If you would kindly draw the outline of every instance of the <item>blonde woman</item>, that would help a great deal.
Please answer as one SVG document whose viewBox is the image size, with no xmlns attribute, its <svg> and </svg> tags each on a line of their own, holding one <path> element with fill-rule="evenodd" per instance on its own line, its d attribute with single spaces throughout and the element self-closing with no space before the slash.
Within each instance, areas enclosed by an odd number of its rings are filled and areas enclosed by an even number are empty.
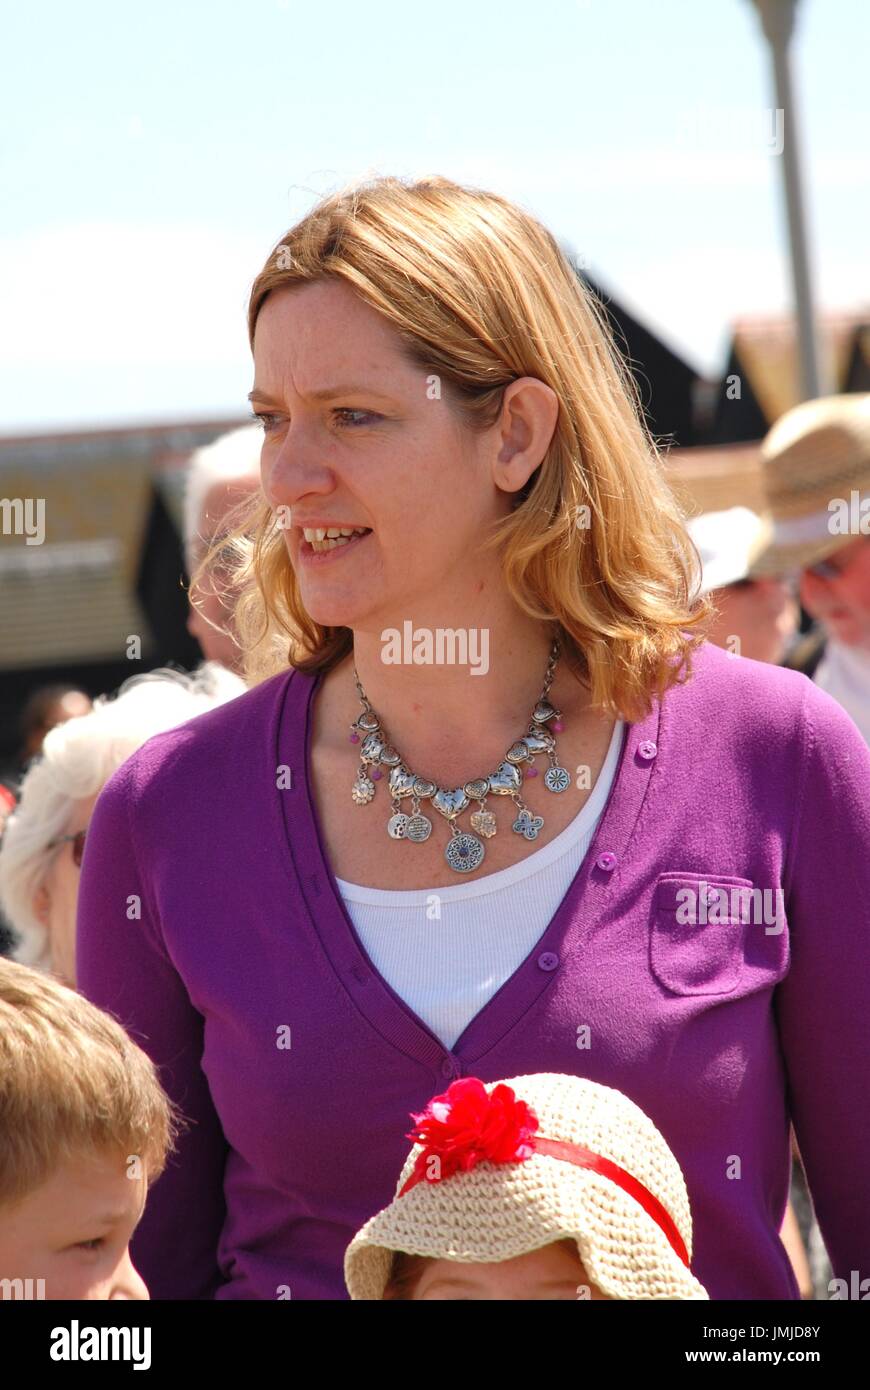
<svg viewBox="0 0 870 1390">
<path fill-rule="evenodd" d="M 254 411 L 263 424 L 262 497 L 237 530 L 256 538 L 240 569 L 237 620 L 254 686 L 238 700 L 154 741 L 128 760 L 100 795 L 91 826 L 78 920 L 82 989 L 143 1039 L 171 1096 L 195 1122 L 149 1203 L 133 1252 L 155 1298 L 343 1299 L 343 1253 L 355 1230 L 391 1200 L 407 1116 L 456 1078 L 564 1072 L 619 1089 L 654 1120 L 684 1170 L 692 1211 L 695 1273 L 714 1299 L 797 1298 L 797 1285 L 778 1233 L 789 1190 L 789 1121 L 793 1120 L 837 1276 L 870 1264 L 870 1122 L 866 1107 L 870 964 L 865 905 L 870 895 L 870 754 L 844 713 L 802 675 L 735 658 L 702 642 L 705 603 L 693 601 L 698 564 L 602 319 L 548 230 L 508 200 L 437 177 L 412 183 L 386 178 L 330 195 L 282 237 L 254 282 L 249 309 Z"/>
</svg>

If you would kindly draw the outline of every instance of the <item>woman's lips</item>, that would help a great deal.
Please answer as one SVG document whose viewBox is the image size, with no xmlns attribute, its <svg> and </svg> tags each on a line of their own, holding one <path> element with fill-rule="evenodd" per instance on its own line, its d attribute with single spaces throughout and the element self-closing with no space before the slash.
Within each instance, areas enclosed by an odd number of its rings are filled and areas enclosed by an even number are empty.
<svg viewBox="0 0 870 1390">
<path fill-rule="evenodd" d="M 365 534 L 352 537 L 344 544 L 336 545 L 325 550 L 317 551 L 302 535 L 299 546 L 299 556 L 301 561 L 308 565 L 317 565 L 337 559 L 364 542 L 373 533 L 369 529 Z"/>
</svg>

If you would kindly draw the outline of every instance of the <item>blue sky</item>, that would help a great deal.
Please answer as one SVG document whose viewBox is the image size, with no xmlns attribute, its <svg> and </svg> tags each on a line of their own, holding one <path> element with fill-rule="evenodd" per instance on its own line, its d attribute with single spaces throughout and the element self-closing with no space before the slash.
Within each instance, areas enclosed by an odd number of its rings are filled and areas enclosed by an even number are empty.
<svg viewBox="0 0 870 1390">
<path fill-rule="evenodd" d="M 737 315 L 781 310 L 790 299 L 779 158 L 770 153 L 775 117 L 768 53 L 750 0 L 446 0 L 428 7 L 390 0 L 363 5 L 337 0 L 320 7 L 294 0 L 83 3 L 7 7 L 0 112 L 0 428 L 5 433 L 107 423 L 147 422 L 244 412 L 252 371 L 245 330 L 246 294 L 272 244 L 324 193 L 359 175 L 440 173 L 498 191 L 529 208 L 580 255 L 594 276 L 701 370 L 721 368 L 729 323 Z M 801 0 L 794 50 L 815 283 L 820 307 L 845 310 L 870 305 L 870 81 L 870 6 L 863 0 Z"/>
</svg>

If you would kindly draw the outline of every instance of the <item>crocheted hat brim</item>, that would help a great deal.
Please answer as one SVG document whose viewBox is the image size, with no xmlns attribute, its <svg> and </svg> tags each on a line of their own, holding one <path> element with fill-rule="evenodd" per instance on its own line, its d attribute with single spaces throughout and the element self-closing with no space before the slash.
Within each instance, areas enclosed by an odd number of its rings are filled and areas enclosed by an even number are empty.
<svg viewBox="0 0 870 1390">
<path fill-rule="evenodd" d="M 535 1154 L 523 1163 L 496 1165 L 485 1160 L 469 1172 L 455 1174 L 439 1183 L 421 1182 L 369 1220 L 348 1247 L 345 1258 L 345 1280 L 352 1300 L 381 1300 L 389 1279 L 395 1251 L 464 1263 L 494 1263 L 512 1259 L 564 1238 L 575 1239 L 589 1281 L 609 1297 L 622 1300 L 707 1300 L 709 1295 L 675 1252 L 662 1229 L 635 1200 L 605 1176 L 546 1155 Z"/>
</svg>

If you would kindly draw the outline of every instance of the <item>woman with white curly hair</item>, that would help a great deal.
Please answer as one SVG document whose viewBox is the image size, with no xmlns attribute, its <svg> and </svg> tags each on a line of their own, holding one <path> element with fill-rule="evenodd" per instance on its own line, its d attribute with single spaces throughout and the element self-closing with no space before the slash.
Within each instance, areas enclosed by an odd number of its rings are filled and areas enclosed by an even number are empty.
<svg viewBox="0 0 870 1390">
<path fill-rule="evenodd" d="M 98 697 L 89 713 L 61 723 L 46 735 L 41 755 L 32 762 L 22 782 L 18 806 L 7 820 L 0 847 L 0 903 L 18 939 L 11 952 L 20 962 L 50 971 L 68 985 L 75 986 L 75 930 L 79 880 L 89 820 L 98 796 L 113 773 L 147 740 L 235 697 L 247 688 L 242 680 L 216 662 L 208 662 L 192 673 L 166 668 L 130 677 L 115 694 Z"/>
</svg>

